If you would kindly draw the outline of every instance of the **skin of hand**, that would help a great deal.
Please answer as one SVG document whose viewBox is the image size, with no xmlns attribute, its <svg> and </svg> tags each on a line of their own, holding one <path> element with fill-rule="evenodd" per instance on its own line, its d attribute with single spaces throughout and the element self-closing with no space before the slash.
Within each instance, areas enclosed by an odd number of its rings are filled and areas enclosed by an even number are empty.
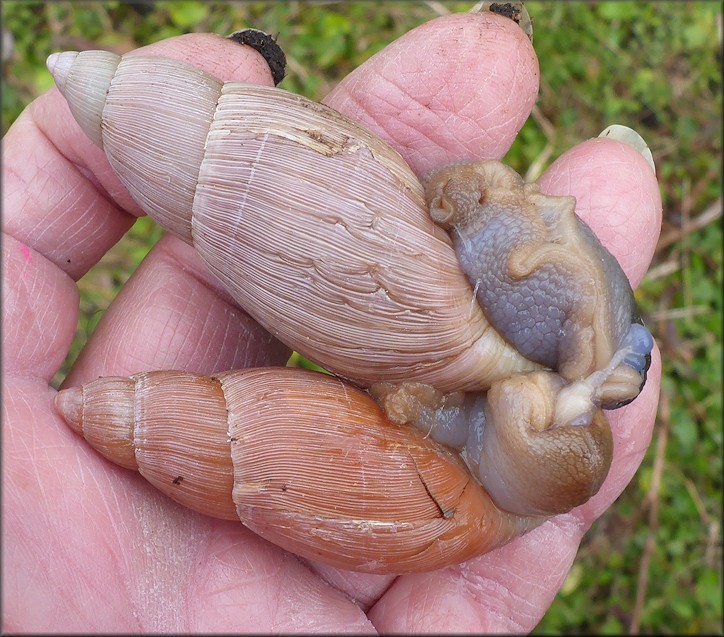
<svg viewBox="0 0 724 637">
<path fill-rule="evenodd" d="M 423 574 L 395 577 L 346 572 L 295 557 L 261 539 L 237 523 L 211 519 L 186 510 L 159 494 L 139 475 L 107 463 L 65 425 L 52 408 L 55 391 L 48 383 L 66 356 L 77 323 L 79 294 L 75 283 L 123 235 L 140 212 L 111 171 L 102 153 L 82 134 L 57 90 L 52 88 L 26 109 L 4 139 L 3 362 L 4 567 L 3 631 L 223 632 L 526 632 L 538 623 L 565 579 L 583 534 L 620 494 L 640 464 L 651 437 L 659 391 L 660 357 L 655 348 L 645 390 L 631 405 L 609 414 L 615 442 L 613 466 L 600 492 L 586 504 L 553 519 L 502 548 L 458 566 Z M 379 134 L 400 152 L 418 175 L 437 165 L 458 160 L 503 157 L 530 112 L 538 90 L 539 66 L 531 44 L 515 22 L 489 14 L 459 14 L 436 19 L 406 34 L 344 79 L 324 101 Z M 124 375 L 152 369 L 185 369 L 204 373 L 285 362 L 289 352 L 231 303 L 188 246 L 167 235 L 151 252 L 108 309 L 65 383 L 70 387 L 104 375 Z M 661 210 L 657 180 L 639 152 L 611 139 L 591 139 L 564 153 L 539 180 L 545 193 L 576 196 L 578 212 L 620 262 L 635 288 L 644 276 L 657 241 Z M 137 52 L 186 60 L 225 80 L 272 85 L 269 70 L 257 52 L 216 36 L 194 34 L 159 42 Z"/>
</svg>

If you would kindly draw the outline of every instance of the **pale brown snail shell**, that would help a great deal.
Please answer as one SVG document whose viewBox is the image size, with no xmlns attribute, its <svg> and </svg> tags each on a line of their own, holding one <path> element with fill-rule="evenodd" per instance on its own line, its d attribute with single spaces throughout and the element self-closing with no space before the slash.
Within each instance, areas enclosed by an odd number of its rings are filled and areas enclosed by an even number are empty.
<svg viewBox="0 0 724 637">
<path fill-rule="evenodd" d="M 112 166 L 134 198 L 150 216 L 193 246 L 241 306 L 277 338 L 337 375 L 365 384 L 416 379 L 444 390 L 483 390 L 493 380 L 536 367 L 490 329 L 458 264 L 449 236 L 429 218 L 420 182 L 395 150 L 360 126 L 331 109 L 280 89 L 237 83 L 223 83 L 194 67 L 173 60 L 90 51 L 62 53 L 48 65 L 84 132 L 104 149 Z M 355 175 L 341 184 L 339 174 Z"/>
<path fill-rule="evenodd" d="M 584 502 L 599 489 L 611 463 L 611 434 L 600 408 L 623 404 L 638 395 L 645 372 L 646 345 L 641 345 L 630 287 L 617 264 L 573 213 L 573 198 L 548 197 L 497 162 L 451 167 L 431 174 L 424 189 L 399 155 L 381 140 L 333 110 L 279 89 L 221 82 L 195 68 L 177 61 L 94 52 L 55 54 L 47 63 L 81 128 L 105 151 L 111 165 L 143 210 L 194 247 L 239 304 L 276 337 L 339 376 L 372 388 L 388 419 L 367 394 L 338 379 L 296 370 L 244 370 L 208 378 L 171 371 L 102 380 L 60 393 L 56 402 L 61 413 L 94 447 L 119 464 L 138 470 L 171 497 L 207 514 L 238 518 L 263 536 L 299 554 L 356 570 L 399 573 L 443 567 L 496 547 L 553 515 Z M 503 277 L 517 296 L 519 280 L 551 268 L 578 291 L 557 309 L 550 328 L 569 335 L 540 355 L 519 328 L 487 305 L 485 272 L 466 251 L 485 217 L 499 218 L 500 208 L 518 210 L 529 225 L 524 242 L 507 242 Z M 455 419 L 476 420 L 484 412 L 490 422 L 474 436 Z M 169 427 L 187 419 L 199 427 L 198 439 Z M 521 480 L 514 461 L 526 455 L 533 469 Z M 475 480 L 457 455 L 439 443 L 459 449 Z M 552 247 L 564 234 L 569 242 L 560 250 Z M 450 226 L 451 236 L 432 220 Z"/>
</svg>

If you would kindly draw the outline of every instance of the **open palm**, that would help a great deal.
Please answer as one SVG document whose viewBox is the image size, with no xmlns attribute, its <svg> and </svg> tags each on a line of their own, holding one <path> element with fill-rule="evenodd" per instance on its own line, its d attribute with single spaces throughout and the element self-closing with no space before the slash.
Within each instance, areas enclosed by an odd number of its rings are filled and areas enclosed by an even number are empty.
<svg viewBox="0 0 724 637">
<path fill-rule="evenodd" d="M 283 632 L 372 632 L 529 631 L 540 620 L 565 578 L 583 533 L 623 490 L 640 463 L 650 439 L 658 395 L 660 364 L 656 348 L 645 391 L 630 405 L 610 415 L 616 448 L 611 472 L 600 492 L 587 504 L 554 519 L 500 549 L 466 563 L 431 573 L 398 577 L 355 574 L 300 559 L 259 538 L 238 523 L 215 520 L 185 510 L 159 494 L 138 475 L 109 464 L 70 431 L 54 411 L 50 380 L 67 354 L 77 321 L 78 293 L 75 283 L 128 229 L 140 211 L 113 174 L 104 157 L 81 132 L 55 88 L 30 104 L 4 139 L 3 301 L 4 631 Z M 418 175 L 439 164 L 465 159 L 502 158 L 534 105 L 538 87 L 538 63 L 528 38 L 512 20 L 489 14 L 460 14 L 434 20 L 405 35 L 347 77 L 324 101 L 378 134 L 399 151 Z M 105 375 L 125 375 L 152 369 L 183 369 L 205 373 L 235 368 L 284 364 L 290 352 L 236 307 L 187 245 L 168 235 L 154 248 L 108 310 L 65 382 L 74 385 Z M 577 197 L 577 211 L 619 261 L 634 286 L 642 280 L 657 241 L 661 207 L 656 179 L 643 157 L 631 147 L 609 139 L 591 139 L 565 153 L 539 180 L 545 193 Z M 223 80 L 272 84 L 269 69 L 257 52 L 214 35 L 187 35 L 138 50 L 190 62 Z"/>
</svg>

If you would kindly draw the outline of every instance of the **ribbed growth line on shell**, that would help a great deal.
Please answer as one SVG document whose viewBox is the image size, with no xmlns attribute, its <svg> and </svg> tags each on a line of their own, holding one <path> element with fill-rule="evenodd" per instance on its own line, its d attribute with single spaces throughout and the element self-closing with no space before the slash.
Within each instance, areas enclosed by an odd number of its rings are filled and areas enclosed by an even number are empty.
<svg viewBox="0 0 724 637">
<path fill-rule="evenodd" d="M 87 51 L 58 53 L 47 63 L 75 117 L 87 135 L 104 150 L 112 167 L 141 208 L 167 229 L 191 244 L 191 210 L 206 139 L 216 104 L 221 92 L 222 83 L 199 69 L 169 59 L 132 56 L 121 57 L 106 51 Z"/>
<path fill-rule="evenodd" d="M 105 100 L 121 57 L 104 51 L 84 51 L 79 53 L 71 51 L 52 55 L 48 60 L 48 66 L 60 90 L 66 99 L 74 117 L 88 137 L 98 146 L 102 148 L 102 123 Z"/>
<path fill-rule="evenodd" d="M 344 568 L 353 565 L 359 571 L 400 573 L 433 569 L 450 562 L 450 555 L 461 561 L 492 548 L 541 522 L 541 518 L 518 517 L 498 509 L 455 454 L 434 443 L 420 432 L 396 426 L 386 420 L 370 396 L 333 377 L 289 368 L 248 370 L 224 376 L 224 387 L 230 406 L 229 417 L 234 465 L 234 496 L 240 520 L 255 532 L 292 552 Z M 247 416 L 255 413 L 253 423 Z"/>
</svg>

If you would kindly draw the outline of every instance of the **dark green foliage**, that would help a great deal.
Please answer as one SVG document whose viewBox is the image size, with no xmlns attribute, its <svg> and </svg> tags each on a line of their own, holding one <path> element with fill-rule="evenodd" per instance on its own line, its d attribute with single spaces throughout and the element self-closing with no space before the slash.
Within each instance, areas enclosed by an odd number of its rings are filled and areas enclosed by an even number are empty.
<svg viewBox="0 0 724 637">
<path fill-rule="evenodd" d="M 620 633 L 635 629 L 643 633 L 683 634 L 722 633 L 721 577 L 722 385 L 721 80 L 721 4 L 713 2 L 528 2 L 542 77 L 537 112 L 525 125 L 505 160 L 524 174 L 533 163 L 535 176 L 569 146 L 595 135 L 611 122 L 635 127 L 650 144 L 657 165 L 664 210 L 662 237 L 651 269 L 636 295 L 662 352 L 664 369 L 660 410 L 654 437 L 643 465 L 619 500 L 587 533 L 569 576 L 536 633 Z M 472 3 L 354 2 L 248 2 L 244 3 L 194 2 L 59 2 L 49 3 L 3 2 L 3 28 L 13 34 L 15 50 L 3 66 L 3 133 L 31 99 L 52 85 L 43 63 L 48 53 L 59 49 L 106 48 L 122 53 L 143 44 L 190 31 L 211 31 L 225 35 L 248 26 L 276 34 L 289 62 L 281 87 L 320 100 L 341 78 L 395 38 L 443 11 L 466 11 Z M 141 219 L 121 242 L 80 283 L 82 320 L 68 361 L 72 361 L 118 289 L 162 233 L 148 219 Z"/>
</svg>

